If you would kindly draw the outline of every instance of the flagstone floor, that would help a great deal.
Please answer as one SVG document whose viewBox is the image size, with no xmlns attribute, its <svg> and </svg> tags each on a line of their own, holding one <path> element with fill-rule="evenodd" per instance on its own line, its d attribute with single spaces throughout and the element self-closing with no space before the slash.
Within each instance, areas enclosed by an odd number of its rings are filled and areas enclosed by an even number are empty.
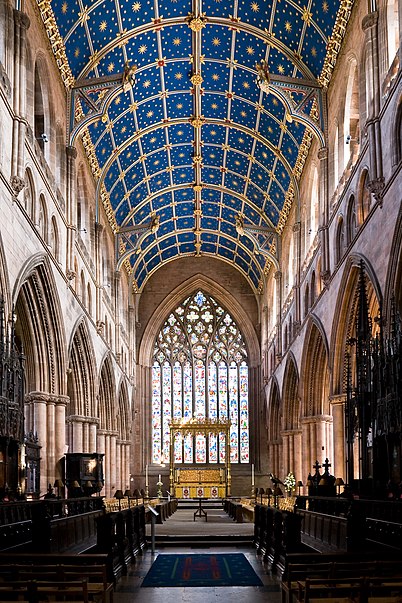
<svg viewBox="0 0 402 603">
<path fill-rule="evenodd" d="M 127 576 L 122 577 L 117 584 L 113 603 L 211 603 L 219 600 L 225 603 L 260 603 L 264 602 L 273 603 L 280 603 L 280 579 L 276 576 L 271 574 L 261 558 L 251 546 L 243 545 L 232 545 L 222 546 L 201 544 L 200 537 L 205 537 L 210 534 L 237 535 L 253 534 L 253 524 L 249 523 L 237 524 L 220 509 L 208 511 L 208 522 L 199 518 L 193 520 L 193 510 L 180 509 L 162 525 L 156 525 L 156 536 L 175 534 L 194 536 L 192 543 L 188 546 L 164 546 L 156 543 L 154 555 L 150 547 L 130 568 Z M 222 552 L 243 553 L 246 557 L 264 585 L 256 587 L 170 587 L 142 588 L 141 584 L 158 553 L 190 553 Z M 150 525 L 146 530 L 150 535 Z"/>
</svg>

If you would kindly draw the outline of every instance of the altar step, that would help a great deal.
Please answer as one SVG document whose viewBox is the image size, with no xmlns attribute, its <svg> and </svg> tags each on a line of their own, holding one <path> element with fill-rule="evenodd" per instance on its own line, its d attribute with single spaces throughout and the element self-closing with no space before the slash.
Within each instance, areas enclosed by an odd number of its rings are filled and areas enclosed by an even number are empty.
<svg viewBox="0 0 402 603">
<path fill-rule="evenodd" d="M 215 498 L 211 499 L 203 498 L 202 501 L 202 508 L 209 509 L 223 509 L 223 503 L 221 498 Z M 199 499 L 189 499 L 180 498 L 178 501 L 178 509 L 192 509 L 196 510 L 199 506 Z"/>
<path fill-rule="evenodd" d="M 199 534 L 195 537 L 194 535 L 173 534 L 167 535 L 155 535 L 155 545 L 160 548 L 169 547 L 203 548 L 218 547 L 248 547 L 252 548 L 253 544 L 252 545 L 253 540 L 251 536 L 247 535 L 234 534 L 230 535 Z M 151 541 L 150 537 L 147 537 L 147 541 L 148 547 L 151 547 Z"/>
</svg>

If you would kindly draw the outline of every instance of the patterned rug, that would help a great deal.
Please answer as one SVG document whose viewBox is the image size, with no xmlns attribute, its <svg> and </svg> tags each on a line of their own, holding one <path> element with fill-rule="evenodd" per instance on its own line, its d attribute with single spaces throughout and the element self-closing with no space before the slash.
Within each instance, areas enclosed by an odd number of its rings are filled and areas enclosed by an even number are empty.
<svg viewBox="0 0 402 603">
<path fill-rule="evenodd" d="M 197 587 L 202 586 L 206 587 L 227 586 L 262 586 L 263 584 L 244 555 L 239 553 L 232 553 L 228 554 L 159 554 L 143 581 L 141 587 Z"/>
</svg>

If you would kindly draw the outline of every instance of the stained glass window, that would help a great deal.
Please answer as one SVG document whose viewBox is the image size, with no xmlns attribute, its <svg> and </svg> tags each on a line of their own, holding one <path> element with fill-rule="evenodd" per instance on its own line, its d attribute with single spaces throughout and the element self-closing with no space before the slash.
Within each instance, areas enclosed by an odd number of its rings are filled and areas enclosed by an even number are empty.
<svg viewBox="0 0 402 603">
<path fill-rule="evenodd" d="M 156 339 L 154 350 L 152 373 L 152 454 L 154 463 L 167 462 L 170 457 L 170 421 L 183 419 L 199 419 L 230 420 L 230 442 L 226 442 L 225 434 L 199 434 L 182 436 L 177 433 L 174 440 L 174 455 L 176 464 L 211 463 L 225 463 L 225 447 L 230 445 L 230 459 L 232 463 L 249 463 L 248 367 L 246 347 L 240 330 L 233 317 L 210 296 L 202 291 L 198 291 L 184 300 L 168 317 Z"/>
</svg>

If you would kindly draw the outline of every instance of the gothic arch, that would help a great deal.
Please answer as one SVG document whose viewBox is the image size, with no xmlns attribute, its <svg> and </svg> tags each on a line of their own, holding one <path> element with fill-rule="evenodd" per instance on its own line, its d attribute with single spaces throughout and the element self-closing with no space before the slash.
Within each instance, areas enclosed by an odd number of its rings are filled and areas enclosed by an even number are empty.
<svg viewBox="0 0 402 603">
<path fill-rule="evenodd" d="M 139 355 L 139 364 L 142 366 L 151 366 L 154 341 L 156 335 L 159 331 L 170 312 L 178 306 L 184 298 L 199 289 L 204 290 L 213 297 L 228 310 L 234 319 L 241 327 L 242 331 L 247 347 L 250 368 L 258 366 L 260 358 L 260 348 L 256 332 L 247 314 L 238 302 L 225 288 L 203 275 L 195 275 L 183 283 L 170 293 L 154 312 L 149 321 L 146 327 L 140 344 Z"/>
<path fill-rule="evenodd" d="M 329 414 L 328 398 L 329 394 L 329 382 L 328 359 L 329 352 L 327 339 L 322 325 L 318 319 L 312 315 L 307 326 L 303 352 L 302 356 L 303 362 L 301 370 L 302 412 L 303 417 L 313 416 L 325 414 Z"/>
<path fill-rule="evenodd" d="M 129 402 L 127 386 L 125 380 L 121 380 L 118 391 L 117 402 L 117 429 L 119 433 L 119 438 L 123 440 L 129 440 L 130 436 L 130 425 Z"/>
<path fill-rule="evenodd" d="M 104 430 L 109 430 L 116 431 L 116 387 L 114 373 L 110 353 L 104 359 L 102 363 L 99 375 L 99 406 L 98 410 L 100 422 L 100 428 Z"/>
<path fill-rule="evenodd" d="M 26 392 L 39 391 L 54 394 L 65 394 L 66 384 L 65 329 L 58 294 L 50 265 L 49 259 L 41 254 L 37 254 L 23 267 L 16 281 L 13 293 L 17 316 L 16 328 L 23 344 L 26 358 Z"/>
<path fill-rule="evenodd" d="M 296 361 L 292 353 L 289 353 L 285 369 L 282 392 L 283 410 L 283 427 L 285 430 L 298 429 L 300 426 L 300 409 L 299 386 L 299 376 Z"/>
<path fill-rule="evenodd" d="M 271 387 L 268 399 L 267 416 L 267 433 L 268 455 L 268 469 L 275 475 L 281 474 L 282 470 L 280 459 L 281 459 L 282 439 L 281 433 L 282 419 L 282 408 L 279 387 L 276 378 L 273 378 L 271 382 Z"/>
<path fill-rule="evenodd" d="M 333 368 L 332 373 L 332 381 L 330 385 L 331 395 L 339 395 L 343 393 L 344 372 L 345 368 L 344 363 L 345 358 L 346 342 L 353 330 L 356 313 L 356 294 L 359 276 L 359 263 L 363 259 L 366 278 L 366 288 L 370 315 L 374 318 L 378 313 L 379 308 L 382 302 L 382 296 L 378 281 L 371 265 L 364 257 L 359 254 L 352 254 L 347 258 L 341 282 L 339 289 L 339 293 L 335 308 L 331 336 L 330 364 Z"/>
<path fill-rule="evenodd" d="M 95 400 L 96 367 L 95 362 L 95 354 L 91 338 L 89 334 L 87 322 L 85 318 L 81 318 L 74 328 L 71 338 L 69 349 L 68 393 L 70 399 L 68 415 L 87 417 L 97 417 L 97 411 Z"/>
<path fill-rule="evenodd" d="M 390 260 L 388 266 L 388 272 L 386 281 L 385 300 L 384 314 L 387 319 L 387 324 L 389 324 L 389 320 L 391 309 L 391 300 L 394 295 L 397 310 L 402 316 L 402 208 L 401 206 L 394 232 L 390 256 Z"/>
<path fill-rule="evenodd" d="M 2 238 L 0 232 L 0 295 L 4 301 L 5 307 L 4 307 L 6 317 L 11 309 L 10 290 L 10 285 L 7 267 Z"/>
</svg>

